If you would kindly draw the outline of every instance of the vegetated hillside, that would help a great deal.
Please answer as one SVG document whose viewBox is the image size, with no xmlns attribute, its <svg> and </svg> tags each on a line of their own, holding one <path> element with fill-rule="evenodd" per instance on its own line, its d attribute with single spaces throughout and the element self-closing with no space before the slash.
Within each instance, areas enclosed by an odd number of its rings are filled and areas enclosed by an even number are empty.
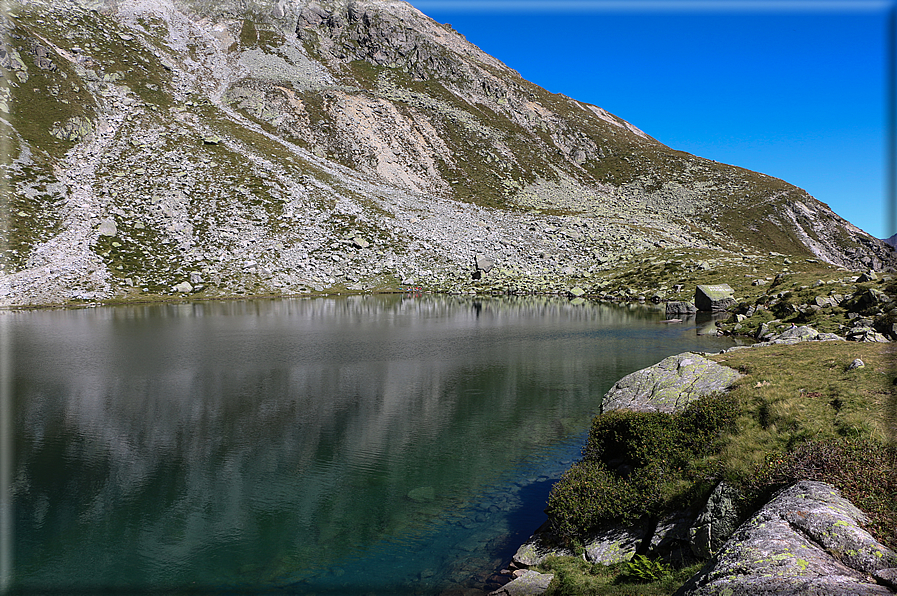
<svg viewBox="0 0 897 596">
<path fill-rule="evenodd" d="M 609 271 L 626 270 L 645 250 L 669 251 L 672 259 L 696 248 L 770 269 L 769 252 L 818 260 L 853 269 L 885 269 L 896 264 L 893 250 L 832 213 L 826 206 L 785 181 L 673 150 L 603 109 L 544 91 L 466 41 L 463 35 L 399 1 L 38 0 L 12 3 L 2 18 L 0 118 L 5 189 L 0 304 L 42 304 L 194 295 L 199 297 L 397 289 L 403 284 L 441 291 L 559 292 L 577 285 L 593 291 Z"/>
</svg>

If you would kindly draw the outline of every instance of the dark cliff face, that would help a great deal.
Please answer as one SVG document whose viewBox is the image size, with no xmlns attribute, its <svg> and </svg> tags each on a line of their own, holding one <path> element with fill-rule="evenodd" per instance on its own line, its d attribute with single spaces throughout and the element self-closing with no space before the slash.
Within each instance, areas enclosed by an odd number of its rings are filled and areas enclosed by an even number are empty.
<svg viewBox="0 0 897 596">
<path fill-rule="evenodd" d="M 473 254 L 489 253 L 510 283 L 546 289 L 568 285 L 577 271 L 599 275 L 649 250 L 714 250 L 722 256 L 774 252 L 818 259 L 855 269 L 893 267 L 894 251 L 849 224 L 801 190 L 781 180 L 676 151 L 601 108 L 541 89 L 470 43 L 461 34 L 397 0 L 177 0 L 172 4 L 74 0 L 64 4 L 34 0 L 16 4 L 3 21 L 1 109 L 7 144 L 3 165 L 13 196 L 4 225 L 5 301 L 64 301 L 74 297 L 165 293 L 191 277 L 207 293 L 303 291 L 318 288 L 374 288 L 410 278 L 437 289 L 467 291 Z M 346 243 L 350 234 L 363 234 L 377 248 L 355 251 Z"/>
<path fill-rule="evenodd" d="M 445 78 L 456 80 L 462 73 L 461 63 L 450 58 L 435 44 L 407 25 L 383 15 L 382 11 L 352 2 L 342 10 L 328 11 L 317 5 L 304 6 L 298 14 L 297 36 L 301 40 L 312 43 L 326 40 L 331 57 L 343 62 L 362 60 L 375 66 L 390 67 L 399 67 L 411 74 L 414 79 Z"/>
</svg>

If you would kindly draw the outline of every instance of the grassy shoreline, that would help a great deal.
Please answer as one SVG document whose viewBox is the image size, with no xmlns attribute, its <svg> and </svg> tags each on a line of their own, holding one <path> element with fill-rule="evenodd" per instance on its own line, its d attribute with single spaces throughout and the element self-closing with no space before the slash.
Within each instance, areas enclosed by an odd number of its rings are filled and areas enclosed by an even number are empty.
<svg viewBox="0 0 897 596">
<path fill-rule="evenodd" d="M 739 488 L 745 512 L 758 509 L 776 489 L 804 478 L 830 483 L 870 517 L 865 529 L 888 547 L 897 549 L 897 458 L 897 344 L 836 341 L 809 341 L 796 344 L 769 345 L 728 351 L 706 356 L 744 374 L 725 395 L 726 400 L 741 407 L 734 425 L 718 428 L 715 448 L 701 456 L 678 482 L 689 479 L 716 482 L 723 480 Z M 589 563 L 578 557 L 551 557 L 534 569 L 556 575 L 545 594 L 639 594 L 670 595 L 699 569 L 701 562 L 681 569 L 660 560 L 646 562 L 655 566 L 653 573 L 636 574 L 636 560 L 611 566 Z M 635 502 L 649 502 L 651 494 L 634 494 Z M 645 466 L 658 465 L 656 455 L 647 454 Z M 619 487 L 606 493 L 608 500 L 619 499 Z M 664 460 L 670 457 L 670 444 L 663 444 Z M 852 369 L 851 365 L 858 358 L 865 364 Z M 662 487 L 652 486 L 647 490 L 662 491 Z"/>
</svg>

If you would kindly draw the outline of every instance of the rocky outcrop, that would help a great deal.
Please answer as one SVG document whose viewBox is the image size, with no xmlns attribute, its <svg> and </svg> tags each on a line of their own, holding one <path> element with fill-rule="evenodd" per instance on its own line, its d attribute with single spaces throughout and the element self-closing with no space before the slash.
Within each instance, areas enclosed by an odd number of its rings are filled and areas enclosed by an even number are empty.
<svg viewBox="0 0 897 596">
<path fill-rule="evenodd" d="M 824 594 L 828 596 L 883 595 L 894 594 L 893 586 L 884 585 L 897 565 L 897 554 L 879 543 L 860 526 L 866 519 L 865 515 L 826 483 L 803 481 L 781 491 L 757 513 L 739 527 L 708 564 L 678 592 L 677 596 L 706 596 L 724 594 L 731 596 L 746 596 Z M 873 578 L 881 575 L 880 583 Z"/>
<path fill-rule="evenodd" d="M 519 568 L 525 568 L 537 565 L 550 556 L 576 556 L 573 550 L 550 531 L 549 522 L 546 522 L 522 545 L 518 549 L 512 558 L 512 564 Z"/>
<path fill-rule="evenodd" d="M 630 560 L 637 554 L 645 554 L 652 559 L 659 559 L 675 565 L 688 565 L 708 557 L 717 552 L 745 517 L 738 504 L 740 496 L 735 489 L 723 482 L 717 486 L 703 505 L 671 512 L 658 520 L 642 519 L 631 525 L 609 522 L 591 530 L 582 540 L 582 551 L 579 555 L 565 542 L 552 533 L 549 521 L 539 528 L 518 550 L 512 559 L 512 567 L 520 569 L 537 566 L 550 556 L 580 556 L 589 562 L 610 565 Z"/>
<path fill-rule="evenodd" d="M 401 67 L 418 79 L 434 78 L 455 80 L 468 70 L 464 63 L 432 39 L 425 18 L 411 10 L 402 2 L 313 2 L 307 3 L 299 12 L 296 33 L 300 40 L 317 44 L 319 51 L 341 62 L 359 60 L 380 66 Z"/>
<path fill-rule="evenodd" d="M 743 518 L 743 513 L 738 505 L 740 494 L 736 489 L 725 482 L 721 482 L 710 495 L 707 502 L 694 520 L 689 530 L 690 545 L 695 556 L 699 559 L 705 559 L 716 553 L 737 527 Z"/>
<path fill-rule="evenodd" d="M 689 402 L 714 392 L 728 389 L 741 375 L 735 370 L 693 353 L 683 353 L 663 360 L 659 363 L 628 375 L 616 383 L 603 398 L 601 412 L 607 412 L 619 409 L 628 409 L 638 411 L 657 411 L 670 413 L 682 408 Z"/>
<path fill-rule="evenodd" d="M 648 524 L 646 519 L 633 525 L 609 523 L 593 529 L 583 540 L 583 557 L 590 562 L 608 565 L 630 560 L 645 541 L 651 534 L 652 529 Z M 529 567 L 537 565 L 550 556 L 577 556 L 572 549 L 551 532 L 548 522 L 536 531 L 530 539 L 519 548 L 512 559 L 513 564 L 519 567 Z"/>
<path fill-rule="evenodd" d="M 671 301 L 666 303 L 665 308 L 665 314 L 667 318 L 678 317 L 684 315 L 695 315 L 697 312 L 697 308 L 694 303 L 679 301 Z"/>
<path fill-rule="evenodd" d="M 846 336 L 847 341 L 866 342 L 872 342 L 885 343 L 889 341 L 885 335 L 870 327 L 862 326 L 850 329 Z"/>
</svg>

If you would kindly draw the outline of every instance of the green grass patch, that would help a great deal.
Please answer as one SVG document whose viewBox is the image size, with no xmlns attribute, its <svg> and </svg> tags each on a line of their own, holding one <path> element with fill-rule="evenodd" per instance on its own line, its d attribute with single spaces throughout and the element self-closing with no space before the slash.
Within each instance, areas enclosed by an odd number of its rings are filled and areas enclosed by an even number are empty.
<svg viewBox="0 0 897 596">
<path fill-rule="evenodd" d="M 800 479 L 818 480 L 831 483 L 871 518 L 867 528 L 884 544 L 897 549 L 897 471 L 897 373 L 893 365 L 895 354 L 893 344 L 860 344 L 849 342 L 810 342 L 791 346 L 772 346 L 732 352 L 711 358 L 746 373 L 730 393 L 746 406 L 738 422 L 738 431 L 728 437 L 720 456 L 730 479 L 744 486 L 757 503 L 773 489 Z M 848 370 L 848 366 L 856 357 L 864 361 L 864 368 Z"/>
<path fill-rule="evenodd" d="M 274 49 L 283 44 L 285 40 L 283 34 L 279 31 L 271 27 L 263 25 L 256 19 L 243 19 L 239 36 L 239 41 L 242 47 L 246 48 L 257 47 L 264 49 Z"/>
<path fill-rule="evenodd" d="M 848 342 L 806 342 L 799 344 L 743 349 L 709 357 L 745 374 L 729 393 L 743 405 L 744 412 L 738 421 L 737 432 L 728 439 L 720 455 L 730 473 L 739 478 L 746 478 L 765 462 L 768 454 L 787 453 L 806 441 L 848 438 L 872 440 L 884 444 L 895 440 L 894 429 L 896 424 L 894 386 L 897 374 L 893 366 L 894 350 L 892 344 L 872 344 Z M 846 369 L 857 358 L 862 359 L 866 367 L 853 370 Z"/>
<path fill-rule="evenodd" d="M 885 544 L 897 546 L 894 530 L 897 517 L 897 458 L 895 454 L 897 419 L 897 371 L 893 368 L 894 350 L 891 344 L 862 344 L 843 342 L 809 342 L 801 344 L 742 349 L 710 357 L 745 374 L 729 392 L 706 397 L 673 414 L 615 411 L 594 418 L 582 460 L 569 469 L 551 491 L 547 509 L 554 531 L 572 543 L 605 521 L 633 522 L 645 515 L 657 517 L 702 501 L 717 482 L 724 479 L 743 489 L 750 506 L 759 506 L 772 489 L 802 478 L 830 481 L 870 517 L 869 529 Z M 864 368 L 847 370 L 856 357 L 864 360 Z"/>
<path fill-rule="evenodd" d="M 771 255 L 766 251 L 751 253 L 676 247 L 649 250 L 640 254 L 638 260 L 632 260 L 607 273 L 600 281 L 605 288 L 629 288 L 638 293 L 648 294 L 662 288 L 661 294 L 667 299 L 693 301 L 697 285 L 725 283 L 733 288 L 736 300 L 750 304 L 769 303 L 776 294 L 791 290 L 799 293 L 800 302 L 810 302 L 818 295 L 828 295 L 830 291 L 845 294 L 853 292 L 855 284 L 841 283 L 842 278 L 852 276 L 847 272 L 817 260 L 781 255 Z M 824 281 L 837 280 L 837 283 L 816 287 L 812 285 L 820 279 Z M 778 273 L 785 273 L 780 284 L 772 285 Z M 676 293 L 672 287 L 679 284 L 684 287 Z"/>
<path fill-rule="evenodd" d="M 644 566 L 651 569 L 653 578 L 638 572 L 639 562 L 618 564 L 610 566 L 589 563 L 581 558 L 569 557 L 549 557 L 536 569 L 541 572 L 555 574 L 553 579 L 544 595 L 549 596 L 669 596 L 700 569 L 701 563 L 680 569 L 674 569 L 662 564 L 654 566 L 651 561 Z"/>
</svg>

